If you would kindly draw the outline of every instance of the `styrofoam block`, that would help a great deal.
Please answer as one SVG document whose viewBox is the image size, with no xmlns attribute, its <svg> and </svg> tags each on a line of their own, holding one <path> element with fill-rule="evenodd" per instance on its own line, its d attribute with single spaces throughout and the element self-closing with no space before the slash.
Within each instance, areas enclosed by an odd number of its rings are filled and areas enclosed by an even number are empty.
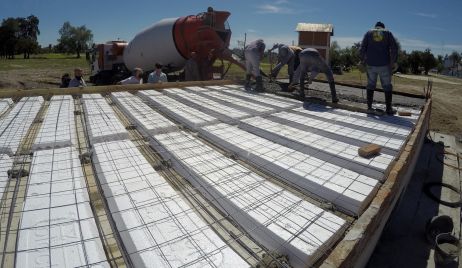
<svg viewBox="0 0 462 268">
<path fill-rule="evenodd" d="M 6 191 L 6 186 L 7 188 L 9 178 L 8 177 L 8 170 L 10 170 L 13 166 L 13 160 L 9 156 L 4 154 L 0 154 L 0 200 L 2 200 L 4 192 Z"/>
<path fill-rule="evenodd" d="M 217 99 L 219 99 L 225 102 L 228 102 L 241 106 L 259 113 L 271 112 L 275 110 L 273 108 L 261 105 L 255 103 L 250 101 L 246 101 L 237 97 L 233 97 L 216 91 L 210 91 L 208 92 L 203 92 L 202 94 L 213 97 Z"/>
<path fill-rule="evenodd" d="M 0 153 L 5 153 L 11 156 L 11 155 L 15 154 L 22 140 L 25 136 L 39 111 L 43 102 L 43 97 L 25 97 L 20 100 L 8 114 L 7 116 L 0 121 Z"/>
<path fill-rule="evenodd" d="M 190 107 L 169 97 L 162 95 L 148 95 L 151 93 L 144 91 L 140 91 L 138 94 L 154 105 L 159 109 L 175 119 L 177 121 L 190 127 L 194 129 L 203 125 L 217 122 L 217 119 L 198 110 Z"/>
<path fill-rule="evenodd" d="M 285 139 L 294 141 L 331 154 L 340 156 L 352 161 L 381 170 L 385 170 L 383 162 L 387 165 L 392 161 L 393 157 L 386 154 L 381 154 L 372 158 L 367 159 L 357 156 L 357 151 L 359 147 L 325 137 L 309 131 L 305 131 L 288 126 L 260 117 L 253 117 L 242 121 L 247 124 L 266 131 L 279 135 Z M 349 149 L 350 153 L 347 153 Z"/>
<path fill-rule="evenodd" d="M 143 267 L 151 266 L 155 263 L 161 267 L 185 265 L 184 255 L 189 257 L 188 261 L 200 263 L 206 252 L 205 258 L 209 261 L 218 253 L 226 252 L 218 266 L 227 267 L 244 267 L 248 266 L 242 258 L 231 250 L 225 244 L 202 219 L 196 216 L 194 211 L 182 199 L 168 183 L 165 179 L 158 174 L 149 164 L 133 143 L 129 140 L 95 143 L 93 157 L 98 179 L 101 184 L 118 231 L 134 265 Z M 200 240 L 193 240 L 190 247 L 186 247 L 177 241 L 192 237 L 197 233 L 209 229 L 208 238 L 220 247 L 215 247 L 208 254 L 206 249 L 210 247 L 209 243 L 204 246 Z M 189 219 L 194 219 L 193 225 Z"/>
<path fill-rule="evenodd" d="M 297 197 L 288 191 L 266 180 L 245 167 L 219 153 L 195 137 L 182 131 L 156 135 L 154 137 L 158 144 L 154 144 L 165 158 L 171 159 L 173 167 L 186 178 L 212 202 L 241 226 L 243 226 L 252 237 L 269 249 L 275 249 L 290 256 L 291 264 L 295 267 L 304 267 L 314 263 L 323 253 L 323 249 L 330 246 L 338 240 L 347 224 L 344 220 Z M 327 224 L 319 222 L 331 235 L 327 237 L 314 235 L 316 239 L 305 239 L 306 246 L 292 244 L 294 237 L 304 234 L 308 226 L 316 222 L 325 215 L 336 220 Z M 282 231 L 271 230 L 267 227 L 272 224 L 283 226 Z M 316 249 L 311 252 L 306 252 L 307 245 L 312 245 Z M 289 223 L 282 221 L 281 216 L 289 219 Z M 292 226 L 297 231 L 287 230 L 288 226 Z"/>
<path fill-rule="evenodd" d="M 215 112 L 231 118 L 238 119 L 244 117 L 251 115 L 245 112 L 228 106 L 224 103 L 220 103 L 209 99 L 199 95 L 183 90 L 168 89 L 165 94 L 171 94 L 177 96 L 183 97 L 189 101 L 206 108 Z"/>
<path fill-rule="evenodd" d="M 51 101 L 39 132 L 32 147 L 33 150 L 47 149 L 71 146 L 76 144 L 76 134 L 74 116 L 74 105 L 72 97 L 68 95 L 64 95 L 62 96 L 56 96 L 52 97 Z"/>
<path fill-rule="evenodd" d="M 27 264 L 36 262 L 45 255 L 51 260 L 51 264 L 60 267 L 85 266 L 95 264 L 105 265 L 106 259 L 103 247 L 100 241 L 99 235 L 90 205 L 88 194 L 77 152 L 73 147 L 67 147 L 48 150 L 42 150 L 35 152 L 32 159 L 30 177 L 28 185 L 21 218 L 18 242 L 18 251 L 25 258 L 20 262 Z M 68 186 L 62 187 L 65 182 Z M 53 187 L 58 183 L 59 187 Z"/>
<path fill-rule="evenodd" d="M 285 109 L 298 106 L 299 104 L 300 103 L 293 104 L 295 103 L 290 103 L 282 101 L 276 99 L 268 98 L 267 96 L 263 96 L 259 94 L 254 94 L 244 91 L 233 90 L 229 90 L 225 92 L 228 94 L 233 94 L 231 95 L 242 97 L 246 99 L 256 101 L 267 104 L 272 106 L 276 106 L 280 108 L 284 108 Z"/>
<path fill-rule="evenodd" d="M 127 92 L 117 92 L 111 94 L 114 101 L 119 104 L 120 107 L 136 124 L 138 126 L 145 130 L 147 134 L 167 132 L 174 130 L 177 128 L 175 124 L 169 120 L 159 113 L 155 111 L 150 107 L 143 102 L 140 98 L 131 94 Z"/>
<path fill-rule="evenodd" d="M 125 128 L 119 120 L 113 110 L 104 98 L 96 98 L 91 98 L 83 99 L 84 103 L 85 116 L 86 120 L 89 138 L 91 143 L 93 144 L 104 141 L 113 140 L 119 140 L 128 138 L 128 133 Z"/>
<path fill-rule="evenodd" d="M 4 98 L 0 99 L 0 116 L 4 113 L 9 109 L 9 107 L 13 105 L 13 103 L 12 99 L 8 98 Z"/>
<path fill-rule="evenodd" d="M 398 150 L 404 142 L 405 138 L 404 136 L 397 136 L 394 138 L 389 138 L 375 134 L 352 128 L 342 126 L 338 126 L 332 123 L 323 122 L 323 121 L 307 117 L 302 116 L 297 114 L 286 112 L 279 113 L 273 114 L 273 116 L 305 125 L 324 131 L 331 133 L 340 135 L 345 136 L 349 138 L 353 138 L 367 143 L 372 143 L 387 147 L 394 150 Z"/>
</svg>

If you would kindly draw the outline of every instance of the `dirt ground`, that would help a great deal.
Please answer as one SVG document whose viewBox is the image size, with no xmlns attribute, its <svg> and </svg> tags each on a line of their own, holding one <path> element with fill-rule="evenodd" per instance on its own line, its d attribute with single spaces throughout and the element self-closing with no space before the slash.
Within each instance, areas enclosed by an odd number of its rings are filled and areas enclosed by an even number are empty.
<svg viewBox="0 0 462 268">
<path fill-rule="evenodd" d="M 462 79 L 439 76 L 434 76 L 395 75 L 393 78 L 394 90 L 397 91 L 419 94 L 423 94 L 423 88 L 427 86 L 428 79 L 433 80 L 433 104 L 431 120 L 431 129 L 438 132 L 454 135 L 462 140 Z M 15 59 L 17 60 L 0 60 L 0 88 L 17 88 L 26 89 L 39 88 L 58 87 L 60 83 L 60 77 L 65 73 L 72 74 L 74 68 L 79 67 L 83 68 L 85 73 L 84 79 L 88 82 L 89 72 L 89 66 L 85 59 L 76 59 L 72 56 L 52 55 L 51 56 L 41 57 L 29 60 Z M 366 76 L 358 71 L 354 70 L 342 75 L 335 75 L 335 81 L 353 85 L 364 86 L 366 83 Z M 245 73 L 240 69 L 236 67 L 232 67 L 226 79 L 242 79 Z M 269 91 L 274 91 L 281 90 L 281 88 L 272 88 L 274 85 L 266 83 Z M 269 74 L 269 65 L 265 64 L 261 67 Z M 285 67 L 280 73 L 279 77 L 287 76 Z M 322 74 L 317 78 L 324 79 Z"/>
</svg>

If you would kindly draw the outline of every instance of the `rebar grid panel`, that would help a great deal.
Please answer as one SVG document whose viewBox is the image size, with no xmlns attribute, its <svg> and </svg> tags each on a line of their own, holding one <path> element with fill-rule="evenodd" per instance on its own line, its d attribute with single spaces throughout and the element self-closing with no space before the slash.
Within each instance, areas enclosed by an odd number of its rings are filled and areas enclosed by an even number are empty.
<svg viewBox="0 0 462 268">
<path fill-rule="evenodd" d="M 226 217 L 212 204 L 204 198 L 198 190 L 193 187 L 190 183 L 175 172 L 169 165 L 146 141 L 150 139 L 148 132 L 141 124 L 139 127 L 129 129 L 130 138 L 145 158 L 156 170 L 179 194 L 187 203 L 194 212 L 201 216 L 202 220 L 220 236 L 222 240 L 236 252 L 252 266 L 255 266 L 262 257 L 267 251 L 253 241 L 243 228 L 237 225 L 230 218 Z M 123 124 L 127 126 L 131 125 L 130 119 L 133 115 L 122 113 L 118 106 L 113 106 L 114 110 Z M 163 126 L 159 125 L 152 132 L 159 133 Z M 132 95 L 133 99 L 139 97 Z"/>
<path fill-rule="evenodd" d="M 47 113 L 43 121 L 42 125 L 35 141 L 32 147 L 33 150 L 48 149 L 72 146 L 76 146 L 76 135 L 74 115 L 74 102 L 72 96 L 65 95 L 61 96 L 54 96 L 51 98 Z"/>
<path fill-rule="evenodd" d="M 316 199 L 326 202 L 331 202 L 337 208 L 348 214 L 355 216 L 360 215 L 371 199 L 379 186 L 379 181 L 350 170 L 306 154 L 305 154 L 250 133 L 233 126 L 223 123 L 215 125 L 203 127 L 200 133 L 209 140 L 222 147 L 236 154 L 250 163 L 274 176 L 300 188 L 306 193 Z"/>
<path fill-rule="evenodd" d="M 83 114 L 83 107 L 80 97 L 74 100 L 75 121 L 79 155 L 81 158 L 82 171 L 85 179 L 94 216 L 106 255 L 108 261 L 112 267 L 118 267 L 123 268 L 128 266 L 129 261 L 126 256 L 126 251 L 121 243 L 113 221 L 108 209 L 106 201 L 103 196 L 101 188 L 95 176 L 94 168 L 90 157 L 91 153 L 90 144 L 88 137 L 88 132 Z"/>
<path fill-rule="evenodd" d="M 99 143 L 94 146 L 93 160 L 110 209 L 124 243 L 134 266 L 175 267 L 184 267 L 191 266 L 202 267 L 206 266 L 217 267 L 238 267 L 247 266 L 246 262 L 242 259 L 217 236 L 209 226 L 205 224 L 166 181 L 149 164 L 130 140 Z"/>
<path fill-rule="evenodd" d="M 32 159 L 30 174 L 19 227 L 19 234 L 16 252 L 16 267 L 29 267 L 38 264 L 49 267 L 73 267 L 93 265 L 109 268 L 89 202 L 87 189 L 83 176 L 79 158 L 76 151 L 73 147 L 36 151 Z"/>
<path fill-rule="evenodd" d="M 271 99 L 277 100 L 285 103 L 299 105 L 303 105 L 303 102 L 300 101 L 295 99 L 279 96 L 271 93 L 258 92 L 260 93 L 253 93 L 259 96 L 262 96 L 266 98 Z M 227 89 L 236 90 L 242 92 L 247 92 L 247 91 L 244 86 L 240 85 L 224 85 Z"/>
<path fill-rule="evenodd" d="M 0 154 L 0 204 L 2 204 L 3 196 L 4 195 L 8 185 L 9 177 L 8 172 L 13 166 L 13 159 L 8 156 L 9 155 L 4 154 Z"/>
<path fill-rule="evenodd" d="M 18 144 L 15 144 L 15 155 L 11 158 L 13 165 L 8 172 L 8 179 L 1 202 L 0 221 L 0 267 L 13 267 L 16 259 L 18 232 L 23 205 L 26 191 L 31 160 L 31 149 L 40 127 L 45 113 L 48 107 L 48 102 L 44 102 L 42 97 L 26 97 L 17 102 L 18 108 L 15 105 L 13 109 L 17 116 L 17 120 L 23 120 L 22 129 L 16 133 L 22 137 Z M 11 119 L 10 123 L 16 126 L 12 128 L 17 128 L 22 123 L 12 122 L 16 121 Z M 30 111 L 32 115 L 27 115 L 25 111 Z M 22 109 L 28 105 L 30 109 Z M 10 110 L 8 116 L 12 115 Z"/>
<path fill-rule="evenodd" d="M 163 92 L 166 95 L 174 98 L 179 101 L 184 103 L 185 100 L 193 104 L 195 108 L 205 112 L 205 113 L 210 114 L 210 111 L 217 115 L 216 117 L 222 121 L 229 120 L 234 120 L 246 117 L 251 116 L 251 114 L 245 112 L 212 100 L 186 90 L 180 89 L 170 89 Z"/>
<path fill-rule="evenodd" d="M 184 89 L 198 95 L 206 98 L 223 104 L 224 105 L 229 106 L 254 115 L 267 114 L 276 111 L 275 107 L 268 107 L 268 105 L 264 105 L 258 104 L 252 101 L 247 101 L 237 97 L 226 95 L 221 92 L 212 90 L 205 91 L 201 90 L 196 90 L 196 88 L 188 88 Z"/>
<path fill-rule="evenodd" d="M 43 97 L 25 97 L 15 104 L 14 108 L 10 111 L 6 117 L 0 120 L 0 153 L 5 153 L 11 156 L 16 154 L 19 146 L 37 115 L 43 102 Z"/>
<path fill-rule="evenodd" d="M 314 264 L 320 257 L 328 255 L 329 249 L 341 236 L 347 225 L 346 221 L 324 210 L 297 197 L 290 192 L 272 183 L 243 166 L 219 153 L 217 151 L 191 135 L 182 131 L 152 136 L 157 141 L 153 144 L 163 157 L 171 159 L 173 166 L 182 176 L 186 178 L 223 212 L 241 226 L 257 241 L 269 249 L 289 255 L 291 264 L 295 267 L 304 267 Z"/>
<path fill-rule="evenodd" d="M 262 99 L 262 95 L 253 92 L 247 91 L 231 90 L 225 87 L 219 87 L 209 86 L 206 88 L 211 88 L 218 92 L 222 94 L 224 100 L 229 96 L 236 97 L 246 101 L 250 101 L 257 104 L 281 110 L 282 109 L 289 109 L 297 107 L 301 104 L 299 103 L 290 103 L 276 99 L 272 98 L 266 98 L 265 95 Z"/>
<path fill-rule="evenodd" d="M 5 99 L 0 99 L 0 118 L 4 115 L 13 104 L 13 102 L 11 98 L 3 98 Z"/>
<path fill-rule="evenodd" d="M 212 124 L 218 122 L 217 118 L 213 117 L 202 112 L 196 109 L 190 107 L 169 97 L 168 97 L 161 93 L 153 90 L 148 90 L 139 92 L 138 95 L 147 101 L 152 104 L 158 109 L 169 116 L 177 119 L 177 121 L 194 129 L 207 124 Z"/>
<path fill-rule="evenodd" d="M 394 137 L 392 138 L 356 129 L 353 127 L 348 127 L 337 124 L 316 119 L 288 112 L 282 112 L 271 115 L 272 117 L 276 117 L 285 121 L 294 122 L 301 128 L 303 127 L 312 128 L 313 132 L 320 131 L 317 133 L 326 136 L 333 136 L 335 140 L 352 139 L 366 144 L 373 143 L 392 150 L 395 151 L 394 156 L 404 143 L 406 137 Z"/>
<path fill-rule="evenodd" d="M 354 127 L 360 127 L 369 131 L 380 132 L 384 135 L 391 135 L 391 137 L 405 137 L 411 133 L 412 127 L 402 126 L 398 124 L 393 124 L 387 123 L 374 117 L 366 117 L 362 119 L 357 117 L 352 116 L 358 113 L 353 112 L 347 113 L 342 113 L 338 111 L 340 110 L 316 104 L 311 104 L 303 108 L 298 108 L 293 110 L 294 113 L 303 114 L 303 115 L 312 116 L 321 120 L 328 120 L 331 122 L 337 122 Z"/>
<path fill-rule="evenodd" d="M 120 122 L 105 99 L 99 94 L 84 94 L 82 97 L 84 108 L 87 129 L 90 142 L 92 144 L 104 141 L 108 141 L 120 139 L 125 139 L 129 136 L 124 126 Z"/>
<path fill-rule="evenodd" d="M 111 94 L 112 100 L 117 103 L 119 108 L 123 110 L 125 114 L 129 116 L 132 121 L 138 126 L 139 126 L 149 134 L 167 132 L 177 128 L 175 124 L 154 110 L 146 104 L 139 97 L 127 92 L 119 92 Z"/>
<path fill-rule="evenodd" d="M 391 116 L 372 116 L 366 113 L 356 112 L 347 110 L 339 109 L 335 109 L 335 113 L 351 116 L 355 118 L 362 119 L 369 121 L 376 122 L 380 122 L 393 125 L 395 126 L 399 126 L 408 128 L 413 129 L 415 125 L 415 123 L 413 117 L 419 117 L 415 114 L 420 114 L 417 110 L 412 117 L 400 116 L 396 114 L 397 115 Z"/>
<path fill-rule="evenodd" d="M 294 141 L 302 146 L 308 146 L 320 151 L 321 152 L 326 152 L 333 156 L 337 156 L 341 157 L 346 161 L 356 163 L 384 172 L 393 159 L 393 156 L 383 154 L 370 158 L 364 158 L 359 156 L 357 152 L 359 147 L 341 141 L 333 140 L 311 132 L 302 130 L 279 123 L 260 117 L 253 117 L 255 118 L 246 119 L 241 122 L 246 123 L 239 126 L 241 128 L 255 134 L 274 141 L 278 143 L 287 141 L 288 140 Z M 311 156 L 316 156 L 316 154 L 312 154 Z"/>
</svg>

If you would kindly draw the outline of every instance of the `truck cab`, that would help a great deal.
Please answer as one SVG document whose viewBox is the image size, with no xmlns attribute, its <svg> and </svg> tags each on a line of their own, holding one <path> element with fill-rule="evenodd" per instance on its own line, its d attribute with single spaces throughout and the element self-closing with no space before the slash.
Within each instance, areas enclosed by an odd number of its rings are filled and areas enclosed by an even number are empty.
<svg viewBox="0 0 462 268">
<path fill-rule="evenodd" d="M 123 41 L 110 41 L 104 44 L 98 44 L 92 49 L 90 59 L 90 66 L 91 72 L 90 81 L 96 85 L 113 84 L 129 75 L 129 72 L 125 66 L 123 59 L 123 52 L 126 46 L 127 46 L 127 42 Z"/>
</svg>

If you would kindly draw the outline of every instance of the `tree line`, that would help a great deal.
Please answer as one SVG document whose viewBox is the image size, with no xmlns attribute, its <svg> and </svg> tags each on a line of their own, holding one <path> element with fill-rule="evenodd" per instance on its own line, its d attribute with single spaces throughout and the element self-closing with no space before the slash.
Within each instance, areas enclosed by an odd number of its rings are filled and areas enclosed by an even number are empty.
<svg viewBox="0 0 462 268">
<path fill-rule="evenodd" d="M 56 45 L 50 45 L 44 48 L 39 46 L 37 39 L 40 34 L 39 25 L 39 18 L 33 15 L 26 17 L 19 17 L 15 18 L 11 17 L 2 20 L 0 27 L 0 58 L 10 59 L 14 59 L 16 54 L 23 54 L 24 59 L 29 59 L 31 54 L 43 53 L 44 52 L 49 53 L 53 52 L 58 53 L 73 53 L 77 54 L 77 58 L 80 58 L 80 53 L 89 49 L 92 45 L 93 35 L 91 30 L 84 25 L 78 26 L 73 26 L 67 20 L 59 30 L 59 38 Z"/>
<path fill-rule="evenodd" d="M 25 18 L 23 17 L 13 18 L 11 17 L 3 20 L 0 26 L 0 58 L 4 58 L 13 59 L 16 54 L 23 54 L 24 59 L 28 59 L 31 53 L 35 53 L 39 47 L 37 40 L 37 37 L 40 33 L 38 26 L 39 24 L 39 20 L 35 15 L 31 15 Z"/>
<path fill-rule="evenodd" d="M 434 56 L 430 49 L 422 51 L 415 50 L 409 53 L 402 49 L 398 41 L 398 72 L 405 73 L 420 74 L 423 72 L 427 75 L 430 70 L 435 69 L 440 73 L 445 69 L 444 63 L 445 59 L 442 55 Z M 335 40 L 331 45 L 329 53 L 330 55 L 330 66 L 335 67 L 340 66 L 347 71 L 354 67 L 358 66 L 360 59 L 360 54 L 359 52 L 361 44 L 360 42 L 354 43 L 351 47 L 341 48 Z M 454 51 L 450 55 L 446 55 L 452 65 L 451 68 L 456 68 L 457 64 L 461 62 L 462 54 Z"/>
</svg>

